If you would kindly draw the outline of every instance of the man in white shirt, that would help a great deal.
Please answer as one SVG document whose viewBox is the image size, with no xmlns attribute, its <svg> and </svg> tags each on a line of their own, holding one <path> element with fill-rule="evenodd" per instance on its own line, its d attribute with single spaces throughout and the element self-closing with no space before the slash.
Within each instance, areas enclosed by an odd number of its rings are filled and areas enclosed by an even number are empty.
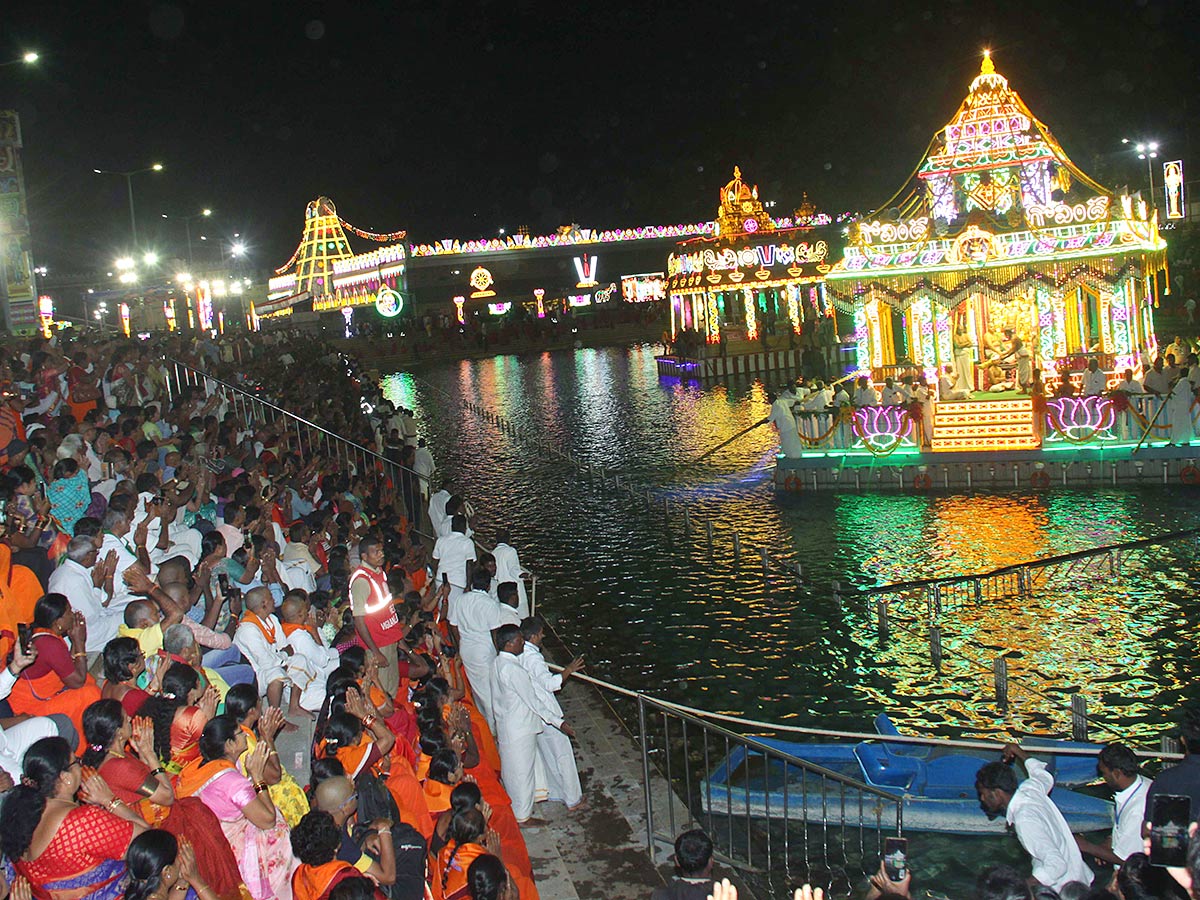
<svg viewBox="0 0 1200 900">
<path fill-rule="evenodd" d="M 855 407 L 871 407 L 879 405 L 879 396 L 871 384 L 866 376 L 860 376 L 856 381 L 857 386 L 854 392 L 852 400 Z"/>
<path fill-rule="evenodd" d="M 537 746 L 546 780 L 546 788 L 550 799 L 564 802 L 569 809 L 575 809 L 582 801 L 582 792 L 571 742 L 563 732 L 555 728 L 546 728 L 537 736 Z M 541 646 L 545 633 L 545 624 L 541 617 L 535 616 L 522 620 L 521 629 L 525 642 L 524 649 L 518 658 L 521 665 L 528 673 L 535 689 L 545 693 L 544 701 L 561 713 L 561 708 L 554 694 L 561 690 L 564 681 L 583 667 L 583 658 L 579 657 L 564 668 L 561 674 L 551 673 L 542 653 Z"/>
<path fill-rule="evenodd" d="M 1100 370 L 1097 359 L 1089 359 L 1088 366 L 1082 376 L 1082 396 L 1102 396 L 1107 390 L 1107 378 L 1106 373 Z"/>
<path fill-rule="evenodd" d="M 435 535 L 440 535 L 443 522 L 447 519 L 446 510 L 446 505 L 452 495 L 453 481 L 448 477 L 443 479 L 439 490 L 430 497 L 428 509 L 429 519 Z"/>
<path fill-rule="evenodd" d="M 1142 827 L 1151 780 L 1140 774 L 1137 756 L 1124 744 L 1114 743 L 1105 746 L 1101 751 L 1097 763 L 1097 770 L 1107 786 L 1114 791 L 1115 824 L 1111 834 L 1102 844 L 1094 844 L 1076 836 L 1080 852 L 1119 867 L 1131 854 L 1144 852 Z"/>
<path fill-rule="evenodd" d="M 1156 358 L 1151 369 L 1144 374 L 1143 383 L 1145 392 L 1163 397 L 1170 392 L 1172 379 L 1164 369 L 1162 356 Z"/>
<path fill-rule="evenodd" d="M 467 563 L 476 559 L 476 551 L 474 543 L 466 534 L 467 529 L 465 516 L 460 514 L 453 517 L 451 532 L 437 539 L 431 553 L 432 558 L 437 561 L 436 579 L 440 582 L 444 575 L 450 586 L 447 615 L 449 623 L 456 626 L 455 613 L 457 600 L 467 588 Z"/>
<path fill-rule="evenodd" d="M 419 477 L 419 489 L 422 496 L 428 500 L 432 491 L 432 481 L 436 468 L 434 457 L 429 449 L 425 437 L 418 440 L 417 448 L 414 454 L 413 467 Z"/>
<path fill-rule="evenodd" d="M 116 558 L 113 581 L 114 589 L 111 605 L 122 609 L 134 598 L 124 580 L 124 573 L 132 564 L 140 562 L 146 571 L 150 571 L 151 565 L 148 554 L 142 559 L 145 549 L 146 534 L 144 528 L 140 534 L 134 533 L 130 526 L 130 516 L 123 509 L 111 504 L 103 519 L 103 535 L 99 553 L 106 559 L 111 552 Z"/>
<path fill-rule="evenodd" d="M 118 635 L 118 630 L 123 620 L 124 608 L 131 598 L 126 593 L 124 602 L 113 604 L 114 585 L 117 557 L 115 551 L 109 551 L 102 563 L 97 564 L 99 552 L 92 538 L 81 536 L 70 539 L 65 559 L 51 575 L 48 584 L 48 593 L 61 593 L 70 600 L 73 608 L 82 613 L 88 625 L 85 649 L 91 665 L 107 643 Z"/>
<path fill-rule="evenodd" d="M 1121 380 L 1114 390 L 1123 393 L 1129 398 L 1131 408 L 1119 414 L 1117 423 L 1119 437 L 1123 440 L 1129 440 L 1135 434 L 1140 434 L 1141 428 L 1137 421 L 1133 411 L 1133 407 L 1142 408 L 1139 400 L 1135 400 L 1134 397 L 1144 396 L 1146 392 L 1142 384 L 1135 380 L 1131 369 L 1126 369 Z"/>
<path fill-rule="evenodd" d="M 1032 877 L 1041 884 L 1060 890 L 1065 884 L 1077 881 L 1090 886 L 1094 876 L 1083 860 L 1073 835 L 1062 814 L 1049 797 L 1055 781 L 1044 764 L 1031 757 L 1016 744 L 1008 744 L 1004 751 L 1004 762 L 989 763 L 981 767 L 976 777 L 976 789 L 982 806 L 991 819 L 1004 813 L 1007 822 L 1014 830 L 1022 846 L 1032 859 Z M 1025 765 L 1028 778 L 1019 784 L 1011 763 L 1015 758 Z"/>
<path fill-rule="evenodd" d="M 536 783 L 536 771 L 538 762 L 537 737 L 548 726 L 559 729 L 570 738 L 575 734 L 565 722 L 559 709 L 546 703 L 544 693 L 535 690 L 529 675 L 518 660 L 524 649 L 524 639 L 519 627 L 505 624 L 496 633 L 496 645 L 500 650 L 493 664 L 493 693 L 496 703 L 496 738 L 501 759 L 502 781 L 511 801 L 514 816 L 520 824 L 532 816 Z"/>
<path fill-rule="evenodd" d="M 523 619 L 530 614 L 528 598 L 523 576 L 529 574 L 520 564 L 518 551 L 511 545 L 509 532 L 505 529 L 499 529 L 496 534 L 496 545 L 493 550 L 496 566 L 496 579 L 498 583 L 511 581 L 516 583 L 518 595 L 517 610 Z"/>
<path fill-rule="evenodd" d="M 478 568 L 473 574 L 472 589 L 459 597 L 455 609 L 459 639 L 459 652 L 476 704 L 494 732 L 496 725 L 493 703 L 493 679 L 492 664 L 497 654 L 492 632 L 503 624 L 499 602 L 488 593 L 491 575 L 484 568 Z"/>
<path fill-rule="evenodd" d="M 257 587 L 247 592 L 243 600 L 244 612 L 234 634 L 233 641 L 254 669 L 260 693 L 266 695 L 271 706 L 281 707 L 283 689 L 287 680 L 285 668 L 287 661 L 285 650 L 287 644 L 281 623 L 273 613 L 274 602 L 270 591 L 265 587 Z"/>
</svg>

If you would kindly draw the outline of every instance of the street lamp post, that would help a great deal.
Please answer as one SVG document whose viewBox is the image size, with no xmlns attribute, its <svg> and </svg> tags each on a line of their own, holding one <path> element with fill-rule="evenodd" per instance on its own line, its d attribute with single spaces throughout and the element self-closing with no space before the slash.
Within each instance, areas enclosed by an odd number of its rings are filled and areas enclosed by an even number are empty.
<svg viewBox="0 0 1200 900">
<path fill-rule="evenodd" d="M 190 224 L 192 220 L 199 218 L 212 216 L 212 211 L 210 208 L 205 208 L 199 213 L 188 216 L 178 216 L 172 217 L 165 214 L 161 214 L 161 218 L 168 219 L 172 218 L 184 220 L 187 242 L 189 267 L 194 268 L 194 264 L 192 252 L 192 242 L 190 232 Z"/>
<path fill-rule="evenodd" d="M 1146 160 L 1149 185 L 1149 201 L 1151 212 L 1156 209 L 1154 186 L 1153 160 L 1158 158 L 1159 143 L 1153 141 L 1139 141 L 1134 144 L 1134 149 L 1137 153 L 1140 160 Z M 1130 139 L 1123 137 L 1122 144 L 1131 144 Z"/>
<path fill-rule="evenodd" d="M 162 171 L 164 167 L 161 163 L 155 163 L 146 168 L 125 172 L 102 170 L 98 168 L 93 169 L 94 174 L 102 174 L 117 175 L 126 178 L 133 245 L 136 248 L 138 242 L 137 235 L 132 177 L 139 174 Z"/>
</svg>

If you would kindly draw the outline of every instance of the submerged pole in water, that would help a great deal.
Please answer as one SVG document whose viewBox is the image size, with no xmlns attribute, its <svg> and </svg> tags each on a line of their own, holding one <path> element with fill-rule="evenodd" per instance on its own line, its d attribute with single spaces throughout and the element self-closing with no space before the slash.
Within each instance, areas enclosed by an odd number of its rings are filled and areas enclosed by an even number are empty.
<svg viewBox="0 0 1200 900">
<path fill-rule="evenodd" d="M 768 551 L 764 546 L 760 551 L 761 555 L 764 582 L 765 581 L 769 580 L 770 572 L 770 563 Z"/>
<path fill-rule="evenodd" d="M 734 530 L 733 535 L 733 562 L 736 567 L 740 561 L 740 538 L 738 532 Z"/>
<path fill-rule="evenodd" d="M 706 519 L 705 523 L 707 550 L 710 561 L 713 559 L 713 525 L 711 519 Z"/>
<path fill-rule="evenodd" d="M 1082 693 L 1071 694 L 1072 739 L 1077 742 L 1088 742 L 1088 725 L 1086 705 L 1086 699 Z"/>
<path fill-rule="evenodd" d="M 930 632 L 930 650 L 932 663 L 936 671 L 940 674 L 942 670 L 943 657 L 942 642 L 942 628 L 936 625 L 931 627 Z"/>
<path fill-rule="evenodd" d="M 996 705 L 999 710 L 1008 711 L 1008 678 L 1007 661 L 1005 657 L 1001 656 L 995 659 L 993 664 Z"/>
<path fill-rule="evenodd" d="M 878 637 L 880 644 L 886 644 L 888 638 L 889 626 L 887 601 L 880 599 L 876 604 Z"/>
</svg>

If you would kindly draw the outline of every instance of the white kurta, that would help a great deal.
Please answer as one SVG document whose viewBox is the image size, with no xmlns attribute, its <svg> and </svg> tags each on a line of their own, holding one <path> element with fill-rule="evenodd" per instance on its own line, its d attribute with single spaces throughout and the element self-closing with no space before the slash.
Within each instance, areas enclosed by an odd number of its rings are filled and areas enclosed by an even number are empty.
<svg viewBox="0 0 1200 900">
<path fill-rule="evenodd" d="M 1104 394 L 1107 388 L 1107 377 L 1106 373 L 1098 369 L 1095 371 L 1085 370 L 1082 375 L 1082 396 L 1098 396 Z"/>
<path fill-rule="evenodd" d="M 772 404 L 771 413 L 769 421 L 777 428 L 780 440 L 780 451 L 785 457 L 798 458 L 803 454 L 803 446 L 800 440 L 796 422 L 789 405 L 786 401 L 779 399 Z"/>
<path fill-rule="evenodd" d="M 451 494 L 444 488 L 432 494 L 429 502 L 428 513 L 435 534 L 440 535 L 443 522 L 447 519 L 445 508 Z"/>
<path fill-rule="evenodd" d="M 1079 881 L 1089 885 L 1094 875 L 1084 862 L 1073 835 L 1062 814 L 1048 796 L 1054 785 L 1054 779 L 1039 760 L 1029 758 L 1025 763 L 1028 778 L 1019 785 L 1008 806 L 1006 820 L 1014 829 L 1021 844 L 1032 858 L 1032 875 L 1038 882 L 1058 890 L 1071 881 Z"/>
<path fill-rule="evenodd" d="M 437 579 L 440 584 L 442 574 L 447 575 L 450 585 L 466 590 L 467 585 L 466 562 L 476 559 L 476 550 L 473 542 L 467 535 L 457 532 L 450 532 L 436 539 L 431 555 L 438 563 Z"/>
<path fill-rule="evenodd" d="M 1191 414 L 1191 408 L 1194 397 L 1190 382 L 1186 378 L 1178 380 L 1168 396 L 1166 414 L 1170 427 L 1170 443 L 1178 445 L 1190 443 L 1195 434 Z"/>
<path fill-rule="evenodd" d="M 474 590 L 465 593 L 459 598 L 456 606 L 457 622 L 460 638 L 459 653 L 477 706 L 494 731 L 496 725 L 493 703 L 492 665 L 497 653 L 491 631 L 502 624 L 500 604 L 486 592 Z"/>
<path fill-rule="evenodd" d="M 329 675 L 340 666 L 340 657 L 337 651 L 328 647 L 308 630 L 297 630 L 285 638 L 293 651 L 287 662 L 286 673 L 294 688 L 300 691 L 299 704 L 307 711 L 318 712 L 321 708 L 326 695 L 326 683 Z"/>
<path fill-rule="evenodd" d="M 286 675 L 286 655 L 282 652 L 286 642 L 280 622 L 274 614 L 265 617 L 264 626 L 268 632 L 273 632 L 275 640 L 270 640 L 257 623 L 243 619 L 238 625 L 233 637 L 234 644 L 238 647 L 254 669 L 260 693 L 265 695 L 268 687 L 272 682 L 285 679 Z"/>
<path fill-rule="evenodd" d="M 582 791 L 574 754 L 570 739 L 556 727 L 544 728 L 537 738 L 538 753 L 541 759 L 549 799 L 563 801 L 569 808 L 576 805 L 582 800 Z M 518 658 L 521 665 L 528 673 L 535 690 L 543 692 L 546 705 L 555 709 L 562 715 L 561 707 L 554 695 L 562 687 L 562 675 L 551 672 L 539 647 L 526 641 L 523 652 Z"/>
<path fill-rule="evenodd" d="M 506 543 L 498 543 L 492 551 L 496 562 L 496 581 L 500 583 L 512 581 L 516 583 L 518 588 L 518 602 L 517 609 L 522 617 L 528 617 L 530 613 L 529 604 L 525 584 L 521 575 L 524 571 L 520 563 L 518 552 L 515 548 Z"/>
<path fill-rule="evenodd" d="M 532 816 L 536 783 L 537 739 L 547 724 L 557 728 L 564 721 L 558 709 L 544 704 L 544 693 L 535 690 L 529 675 L 516 656 L 508 652 L 500 652 L 493 663 L 496 705 L 496 737 L 501 760 L 501 776 L 503 784 L 511 799 L 513 814 L 519 823 Z"/>
<path fill-rule="evenodd" d="M 178 556 L 184 556 L 192 567 L 196 566 L 200 560 L 202 551 L 201 546 L 202 536 L 198 530 L 184 526 L 183 521 L 185 510 L 181 508 L 176 511 L 175 519 L 168 523 L 168 547 L 164 550 L 158 550 L 157 545 L 160 534 L 161 520 L 156 517 L 151 521 L 148 527 L 147 547 L 152 564 L 156 567 L 166 560 Z M 138 495 L 137 507 L 132 518 L 130 534 L 134 533 L 139 524 L 147 518 L 146 503 L 154 496 L 150 493 L 144 491 Z"/>
<path fill-rule="evenodd" d="M 95 587 L 89 570 L 67 557 L 49 577 L 48 592 L 62 594 L 68 598 L 73 608 L 82 613 L 87 623 L 87 639 L 85 650 L 89 653 L 101 652 L 108 641 L 118 636 L 118 630 L 123 621 L 124 610 L 131 598 L 127 595 L 124 601 L 118 604 L 113 600 L 105 607 L 104 602 L 107 597 L 103 589 Z"/>
</svg>

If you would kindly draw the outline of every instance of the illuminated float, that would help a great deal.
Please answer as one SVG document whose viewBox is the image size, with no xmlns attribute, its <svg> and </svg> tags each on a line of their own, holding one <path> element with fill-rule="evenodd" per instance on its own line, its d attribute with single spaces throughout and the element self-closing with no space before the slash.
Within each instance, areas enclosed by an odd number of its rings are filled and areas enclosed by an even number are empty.
<svg viewBox="0 0 1200 900">
<path fill-rule="evenodd" d="M 1046 126 L 1037 119 L 985 54 L 981 69 L 955 116 L 933 138 L 928 152 L 908 183 L 873 215 L 850 225 L 844 257 L 825 274 L 824 291 L 838 312 L 853 323 L 851 375 L 867 377 L 878 388 L 888 379 L 924 378 L 933 391 L 932 430 L 918 407 L 903 406 L 909 416 L 847 410 L 839 417 L 848 427 L 806 428 L 806 456 L 823 462 L 781 461 L 781 467 L 812 467 L 799 482 L 861 486 L 862 476 L 840 472 L 857 458 L 864 465 L 917 466 L 920 485 L 971 482 L 963 467 L 983 464 L 993 480 L 999 464 L 1006 484 L 1041 483 L 1048 466 L 1076 467 L 1089 478 L 1145 477 L 1146 460 L 1164 458 L 1163 478 L 1190 450 L 1154 447 L 1133 456 L 1135 446 L 1161 444 L 1172 435 L 1157 400 L 1114 392 L 1126 369 L 1138 377 L 1157 352 L 1152 318 L 1167 254 L 1154 211 L 1142 199 L 1113 194 L 1076 167 Z M 1103 373 L 1104 391 L 1081 397 L 1084 371 L 1093 359 Z M 912 487 L 912 472 L 872 473 L 871 482 Z M 948 469 L 932 480 L 928 471 L 935 464 Z"/>
<path fill-rule="evenodd" d="M 810 225 L 783 227 L 765 211 L 756 185 L 747 184 L 736 166 L 732 178 L 721 190 L 714 235 L 684 240 L 668 258 L 665 290 L 670 299 L 670 338 L 676 345 L 674 353 L 658 359 L 660 374 L 700 377 L 798 370 L 800 365 L 799 342 L 794 338 L 806 327 L 817 328 L 822 320 L 835 327 L 833 312 L 822 285 L 828 267 L 829 245 Z"/>
</svg>

